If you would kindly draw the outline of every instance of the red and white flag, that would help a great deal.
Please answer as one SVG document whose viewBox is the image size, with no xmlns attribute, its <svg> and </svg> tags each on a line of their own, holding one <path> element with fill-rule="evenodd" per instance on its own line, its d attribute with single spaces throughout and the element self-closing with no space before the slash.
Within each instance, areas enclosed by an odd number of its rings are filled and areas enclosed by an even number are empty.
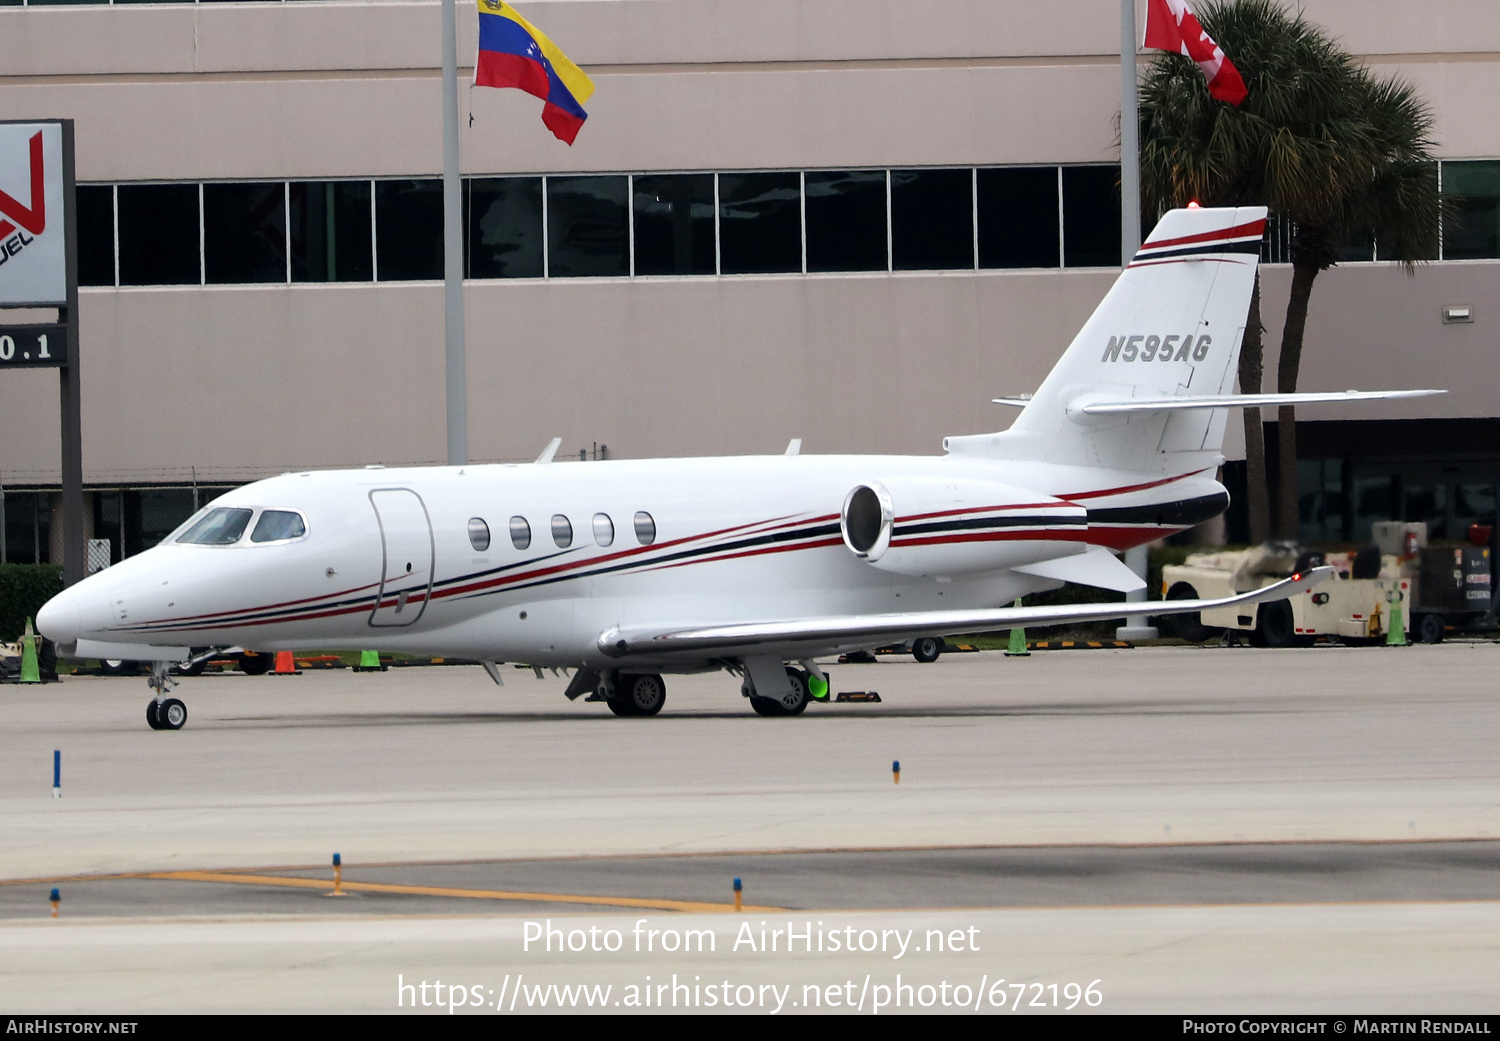
<svg viewBox="0 0 1500 1041">
<path fill-rule="evenodd" d="M 1178 53 L 1189 57 L 1199 65 L 1208 82 L 1208 88 L 1212 97 L 1236 106 L 1245 101 L 1247 90 L 1241 75 L 1214 40 L 1205 32 L 1185 0 L 1148 0 L 1148 7 L 1144 43 L 1145 47 Z"/>
</svg>

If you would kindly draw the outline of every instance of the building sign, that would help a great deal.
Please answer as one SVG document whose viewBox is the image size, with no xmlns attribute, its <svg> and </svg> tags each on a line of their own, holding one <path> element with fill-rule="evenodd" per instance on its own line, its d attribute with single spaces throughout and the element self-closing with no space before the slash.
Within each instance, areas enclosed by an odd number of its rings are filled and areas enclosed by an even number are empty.
<svg viewBox="0 0 1500 1041">
<path fill-rule="evenodd" d="M 18 326 L 0 326 L 0 370 L 23 367 L 60 367 L 67 364 L 67 326 L 62 324 L 35 324 Z"/>
<path fill-rule="evenodd" d="M 67 303 L 62 126 L 58 123 L 0 123 L 0 306 L 35 304 L 63 306 Z"/>
</svg>

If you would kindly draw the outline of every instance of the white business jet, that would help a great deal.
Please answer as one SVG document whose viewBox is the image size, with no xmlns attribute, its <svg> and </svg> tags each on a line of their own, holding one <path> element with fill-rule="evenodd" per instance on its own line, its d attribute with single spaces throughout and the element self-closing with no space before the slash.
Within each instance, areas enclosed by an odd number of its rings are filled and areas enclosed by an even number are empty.
<svg viewBox="0 0 1500 1041">
<path fill-rule="evenodd" d="M 1034 396 L 999 400 L 1022 410 L 1005 432 L 946 438 L 942 457 L 841 456 L 787 455 L 550 464 L 554 443 L 536 463 L 290 473 L 239 488 L 217 499 L 155 547 L 70 587 L 42 607 L 37 624 L 67 658 L 131 658 L 154 663 L 148 721 L 156 729 L 180 729 L 187 709 L 169 693 L 168 664 L 190 657 L 190 648 L 277 650 L 370 649 L 477 658 L 499 683 L 498 662 L 575 670 L 566 694 L 604 702 L 617 716 L 654 715 L 665 702 L 664 674 L 727 670 L 760 715 L 794 715 L 829 689 L 816 657 L 911 640 L 929 648 L 954 633 L 1183 612 L 1286 598 L 1328 577 L 1325 567 L 1243 595 L 1220 600 L 1001 607 L 1019 597 L 1073 582 L 1119 592 L 1145 586 L 1113 553 L 1150 542 L 1222 513 L 1229 495 L 1215 477 L 1229 407 L 1408 396 L 1430 392 L 1234 395 L 1232 390 L 1267 211 L 1251 208 L 1174 210 L 1164 217 Z"/>
</svg>

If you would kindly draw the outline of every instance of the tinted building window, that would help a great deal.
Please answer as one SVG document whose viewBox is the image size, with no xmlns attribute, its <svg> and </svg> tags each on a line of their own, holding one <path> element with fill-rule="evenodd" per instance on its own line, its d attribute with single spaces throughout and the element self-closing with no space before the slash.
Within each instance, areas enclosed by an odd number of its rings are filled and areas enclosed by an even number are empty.
<svg viewBox="0 0 1500 1041">
<path fill-rule="evenodd" d="M 199 255 L 199 188 L 197 184 L 171 184 L 167 185 L 124 185 L 117 188 L 120 280 L 121 285 L 196 284 L 200 282 Z"/>
<path fill-rule="evenodd" d="M 1056 167 L 982 169 L 977 172 L 977 188 L 979 267 L 986 268 L 1058 267 L 1060 263 L 1058 221 L 1058 176 Z"/>
<path fill-rule="evenodd" d="M 892 267 L 897 270 L 923 270 L 969 268 L 974 267 L 972 204 L 973 173 L 969 169 L 957 170 L 908 170 L 891 172 Z"/>
<path fill-rule="evenodd" d="M 1121 259 L 1120 236 L 1121 210 L 1118 186 L 1120 168 L 1116 166 L 1063 167 L 1062 180 L 1064 239 L 1064 264 L 1068 267 L 1091 266 L 1119 266 Z"/>
<path fill-rule="evenodd" d="M 289 185 L 291 267 L 292 280 L 296 282 L 331 282 L 370 281 L 374 275 L 371 236 L 371 187 L 369 181 L 340 181 L 336 182 L 294 182 Z"/>
<path fill-rule="evenodd" d="M 627 177 L 619 176 L 548 177 L 547 186 L 549 274 L 554 277 L 619 276 L 629 274 Z"/>
<path fill-rule="evenodd" d="M 1489 161 L 1443 162 L 1441 169 L 1443 195 L 1452 207 L 1451 215 L 1445 217 L 1443 236 L 1443 259 L 1500 259 L 1500 161 Z"/>
<path fill-rule="evenodd" d="M 205 282 L 212 283 L 282 282 L 286 280 L 286 231 L 285 186 L 279 183 L 205 184 L 203 188 L 204 224 L 204 262 Z"/>
<path fill-rule="evenodd" d="M 382 281 L 411 280 L 441 280 L 443 276 L 443 205 L 440 179 L 377 181 L 375 189 L 377 264 L 377 278 Z"/>
<path fill-rule="evenodd" d="M 78 223 L 78 268 L 79 284 L 89 286 L 112 286 L 115 280 L 114 273 L 113 189 L 109 186 L 80 186 L 76 190 L 76 208 Z"/>
<path fill-rule="evenodd" d="M 636 176 L 633 181 L 635 273 L 639 275 L 715 274 L 713 174 Z"/>
<path fill-rule="evenodd" d="M 837 171 L 833 172 L 810 172 L 805 175 L 807 238 L 807 271 L 812 272 L 887 270 L 886 171 Z"/>
<path fill-rule="evenodd" d="M 1374 261 L 1376 244 L 1372 233 L 1365 232 L 1352 234 L 1347 242 L 1340 247 L 1338 254 L 1338 262 L 1342 263 L 1366 261 Z"/>
<path fill-rule="evenodd" d="M 542 181 L 540 177 L 526 178 L 477 178 L 465 182 L 465 276 L 475 278 L 543 277 L 543 261 Z"/>
<path fill-rule="evenodd" d="M 6 560 L 10 563 L 41 563 L 46 561 L 50 542 L 50 506 L 43 502 L 44 493 L 10 491 L 6 493 L 3 531 L 0 535 L 5 540 Z M 10 637 L 19 634 L 3 634 Z"/>
<path fill-rule="evenodd" d="M 800 272 L 802 268 L 801 192 L 799 175 L 794 173 L 719 174 L 720 262 L 723 274 Z"/>
</svg>

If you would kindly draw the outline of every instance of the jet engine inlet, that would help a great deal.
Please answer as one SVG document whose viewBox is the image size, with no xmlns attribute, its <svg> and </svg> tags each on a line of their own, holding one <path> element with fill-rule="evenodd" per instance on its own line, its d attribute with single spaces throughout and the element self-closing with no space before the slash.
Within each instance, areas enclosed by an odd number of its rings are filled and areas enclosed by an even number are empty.
<svg viewBox="0 0 1500 1041">
<path fill-rule="evenodd" d="M 846 497 L 841 514 L 841 533 L 846 546 L 859 557 L 876 561 L 890 545 L 894 512 L 890 496 L 884 487 L 878 484 L 857 485 Z"/>
</svg>

